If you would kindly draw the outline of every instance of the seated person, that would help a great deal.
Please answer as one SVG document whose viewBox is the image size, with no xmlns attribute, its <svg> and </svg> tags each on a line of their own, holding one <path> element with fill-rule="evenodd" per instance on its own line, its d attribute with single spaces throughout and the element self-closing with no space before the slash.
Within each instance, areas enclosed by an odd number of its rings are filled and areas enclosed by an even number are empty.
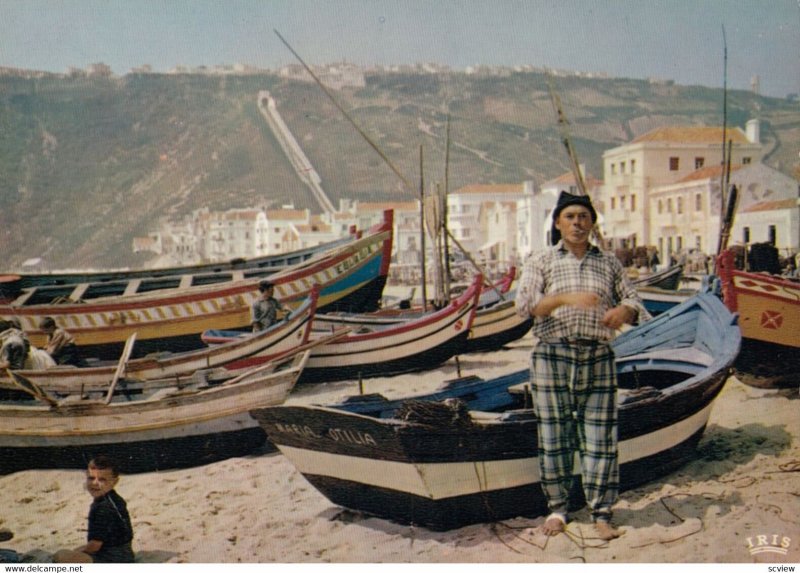
<svg viewBox="0 0 800 573">
<path fill-rule="evenodd" d="M 57 364 L 62 365 L 68 364 L 80 367 L 86 366 L 85 362 L 80 355 L 78 348 L 72 335 L 64 329 L 57 327 L 55 320 L 51 317 L 44 317 L 40 322 L 39 327 L 47 336 L 47 344 L 44 349 L 53 359 Z"/>
<path fill-rule="evenodd" d="M 134 553 L 132 549 L 133 532 L 130 518 L 125 501 L 114 489 L 119 480 L 118 470 L 114 462 L 106 456 L 97 456 L 88 463 L 86 489 L 93 498 L 88 517 L 87 543 L 74 550 L 60 550 L 53 557 L 55 563 L 134 563 Z"/>
</svg>

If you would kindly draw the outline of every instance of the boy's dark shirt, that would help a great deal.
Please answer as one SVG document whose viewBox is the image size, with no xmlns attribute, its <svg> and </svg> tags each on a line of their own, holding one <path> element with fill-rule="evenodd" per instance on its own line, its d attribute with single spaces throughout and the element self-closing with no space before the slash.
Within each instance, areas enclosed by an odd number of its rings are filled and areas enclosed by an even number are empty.
<svg viewBox="0 0 800 573">
<path fill-rule="evenodd" d="M 125 500 L 114 490 L 110 492 L 101 498 L 94 500 L 89 510 L 87 541 L 95 540 L 102 541 L 102 547 L 93 557 L 95 561 L 121 562 L 129 560 L 133 562 L 133 554 L 130 545 L 133 535 L 130 519 Z"/>
</svg>

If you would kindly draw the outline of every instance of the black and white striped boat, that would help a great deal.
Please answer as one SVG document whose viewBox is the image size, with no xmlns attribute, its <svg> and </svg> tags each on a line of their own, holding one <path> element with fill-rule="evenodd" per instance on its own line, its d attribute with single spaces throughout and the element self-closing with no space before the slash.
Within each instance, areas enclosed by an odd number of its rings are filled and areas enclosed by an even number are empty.
<svg viewBox="0 0 800 573">
<path fill-rule="evenodd" d="M 410 400 L 388 401 L 379 396 L 368 396 L 329 406 L 285 406 L 265 409 L 254 415 L 271 440 L 310 483 L 335 504 L 405 523 L 411 523 L 439 530 L 521 516 L 537 516 L 546 510 L 538 476 L 536 419 L 531 411 L 527 369 L 489 381 L 476 378 L 460 379 L 435 393 Z M 647 323 L 626 332 L 614 341 L 619 378 L 621 482 L 626 489 L 663 475 L 691 459 L 709 419 L 712 405 L 727 379 L 742 341 L 736 319 L 714 294 L 702 293 Z M 440 402 L 449 398 L 460 399 L 454 403 Z"/>
</svg>

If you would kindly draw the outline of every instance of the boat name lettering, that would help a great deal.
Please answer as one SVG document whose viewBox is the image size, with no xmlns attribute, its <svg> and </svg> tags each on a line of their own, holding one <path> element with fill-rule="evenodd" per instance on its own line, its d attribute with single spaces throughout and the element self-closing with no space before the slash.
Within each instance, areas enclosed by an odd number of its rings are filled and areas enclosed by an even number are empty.
<svg viewBox="0 0 800 573">
<path fill-rule="evenodd" d="M 328 437 L 337 442 L 344 442 L 354 444 L 376 446 L 378 445 L 374 438 L 370 434 L 355 430 L 351 430 L 339 428 L 330 428 L 327 433 Z"/>
<path fill-rule="evenodd" d="M 319 439 L 323 437 L 315 433 L 313 429 L 306 425 L 276 423 L 275 428 L 281 432 L 295 435 L 306 438 L 312 437 Z"/>
</svg>

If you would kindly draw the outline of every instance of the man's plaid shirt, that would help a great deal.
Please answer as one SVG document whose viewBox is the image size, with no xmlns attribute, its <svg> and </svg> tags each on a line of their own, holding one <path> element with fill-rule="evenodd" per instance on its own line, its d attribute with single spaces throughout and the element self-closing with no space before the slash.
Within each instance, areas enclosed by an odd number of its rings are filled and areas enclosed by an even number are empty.
<svg viewBox="0 0 800 573">
<path fill-rule="evenodd" d="M 516 309 L 519 316 L 530 317 L 532 311 L 543 297 L 554 294 L 582 292 L 590 292 L 598 294 L 601 300 L 599 308 L 587 310 L 564 305 L 554 310 L 550 316 L 534 317 L 532 333 L 543 341 L 571 340 L 575 339 L 609 341 L 615 337 L 616 332 L 602 324 L 602 318 L 606 311 L 621 304 L 628 306 L 637 311 L 639 323 L 651 318 L 635 289 L 632 285 L 620 261 L 611 253 L 601 251 L 591 244 L 584 257 L 580 260 L 567 250 L 562 241 L 555 246 L 530 254 L 525 260 L 516 298 Z"/>
</svg>

